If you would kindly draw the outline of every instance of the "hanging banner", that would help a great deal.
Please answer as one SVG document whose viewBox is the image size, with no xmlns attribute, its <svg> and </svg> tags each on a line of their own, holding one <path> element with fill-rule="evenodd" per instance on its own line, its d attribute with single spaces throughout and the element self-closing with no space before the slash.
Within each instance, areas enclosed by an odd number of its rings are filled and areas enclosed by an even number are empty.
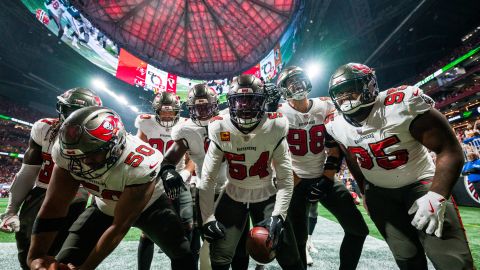
<svg viewBox="0 0 480 270">
<path fill-rule="evenodd" d="M 282 69 L 282 59 L 281 48 L 279 43 L 277 43 L 274 49 L 274 55 L 276 71 L 278 71 Z"/>
<path fill-rule="evenodd" d="M 177 75 L 169 73 L 168 72 L 167 86 L 166 91 L 169 92 L 176 93 L 177 87 Z"/>
<path fill-rule="evenodd" d="M 168 73 L 157 68 L 151 65 L 147 65 L 146 75 L 145 82 L 145 88 L 149 90 L 153 90 L 156 95 L 159 92 L 166 91 L 167 87 L 167 85 Z"/>
<path fill-rule="evenodd" d="M 263 59 L 260 63 L 260 67 L 261 75 L 267 82 L 271 80 L 276 74 L 275 58 L 274 54 L 274 50 L 272 50 L 268 55 L 268 56 Z"/>
<path fill-rule="evenodd" d="M 261 77 L 260 66 L 260 64 L 258 64 L 256 65 L 244 72 L 242 73 L 245 74 L 250 74 L 255 76 L 259 78 Z"/>
<path fill-rule="evenodd" d="M 120 51 L 117 71 L 116 72 L 116 77 L 121 80 L 127 83 L 140 87 L 145 87 L 145 80 L 147 69 L 147 63 L 129 53 L 126 50 L 122 49 Z"/>
</svg>

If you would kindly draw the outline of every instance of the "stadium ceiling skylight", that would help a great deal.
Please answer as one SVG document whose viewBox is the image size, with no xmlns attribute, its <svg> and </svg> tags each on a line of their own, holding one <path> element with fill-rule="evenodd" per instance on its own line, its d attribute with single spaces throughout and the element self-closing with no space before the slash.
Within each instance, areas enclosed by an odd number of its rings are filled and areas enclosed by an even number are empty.
<svg viewBox="0 0 480 270">
<path fill-rule="evenodd" d="M 231 76 L 249 68 L 254 65 L 271 50 L 286 29 L 296 9 L 299 0 L 207 0 L 199 1 L 187 0 L 183 1 L 171 0 L 126 0 L 108 1 L 86 0 L 72 0 L 73 5 L 82 11 L 90 21 L 122 47 L 150 63 L 169 72 L 195 79 L 211 79 Z"/>
<path fill-rule="evenodd" d="M 183 76 L 196 79 L 214 79 L 235 75 L 253 66 L 272 49 L 287 27 L 297 8 L 299 0 L 205 0 L 201 1 L 187 0 L 182 1 L 172 0 L 119 0 L 115 1 L 73 0 L 72 3 L 85 14 L 88 19 L 118 44 L 139 57 L 163 70 Z"/>
</svg>

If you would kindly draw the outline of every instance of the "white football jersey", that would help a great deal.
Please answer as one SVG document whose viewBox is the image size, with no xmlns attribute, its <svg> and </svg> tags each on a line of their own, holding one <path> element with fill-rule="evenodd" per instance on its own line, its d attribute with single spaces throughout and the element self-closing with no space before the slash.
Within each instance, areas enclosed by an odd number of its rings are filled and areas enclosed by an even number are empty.
<svg viewBox="0 0 480 270">
<path fill-rule="evenodd" d="M 335 140 L 344 145 L 351 154 L 356 157 L 362 172 L 367 180 L 375 185 L 386 188 L 399 188 L 420 180 L 433 177 L 435 170 L 433 161 L 426 148 L 411 135 L 409 128 L 412 121 L 419 115 L 430 110 L 431 106 L 424 101 L 421 90 L 411 86 L 404 86 L 384 91 L 379 93 L 370 115 L 361 123 L 362 127 L 356 127 L 348 123 L 337 111 L 326 120 L 327 131 Z"/>
<path fill-rule="evenodd" d="M 213 184 L 224 157 L 227 162 L 227 182 L 224 191 L 233 199 L 240 202 L 251 203 L 264 201 L 277 192 L 277 199 L 273 214 L 285 217 L 293 188 L 293 176 L 289 151 L 285 137 L 288 132 L 288 120 L 277 113 L 267 113 L 257 127 L 247 134 L 242 133 L 233 124 L 230 119 L 230 115 L 223 115 L 215 117 L 208 127 L 209 137 L 211 141 L 203 166 L 201 179 L 198 186 L 201 193 L 200 198 L 200 204 L 202 212 L 203 220 L 207 222 L 213 218 Z M 276 188 L 273 183 L 272 166 L 272 161 L 275 165 L 277 184 Z"/>
<path fill-rule="evenodd" d="M 188 153 L 190 158 L 195 164 L 196 172 L 197 176 L 201 176 L 202 168 L 207 150 L 210 143 L 210 139 L 208 137 L 207 127 L 203 127 L 196 125 L 190 118 L 188 120 L 177 125 L 173 127 L 172 132 L 172 138 L 174 141 L 181 140 L 185 140 L 188 146 Z M 226 162 L 223 162 L 222 166 L 217 177 L 216 193 L 218 193 L 225 182 L 227 178 L 226 173 Z"/>
<path fill-rule="evenodd" d="M 51 176 L 54 165 L 51 154 L 52 148 L 58 136 L 51 138 L 53 132 L 52 127 L 58 123 L 59 119 L 57 118 L 44 118 L 35 122 L 31 130 L 30 136 L 32 140 L 42 148 L 42 162 L 41 169 L 37 177 L 34 185 L 46 189 L 48 186 Z"/>
<path fill-rule="evenodd" d="M 145 114 L 137 116 L 135 123 L 135 127 L 141 131 L 147 138 L 149 144 L 154 148 L 160 151 L 164 155 L 174 141 L 172 138 L 172 128 L 167 128 L 160 125 L 156 120 L 155 115 Z M 176 169 L 178 173 L 185 167 L 185 163 L 182 161 L 177 164 Z M 187 120 L 187 118 L 180 118 L 178 122 L 174 127 L 178 125 Z"/>
<path fill-rule="evenodd" d="M 60 18 L 60 20 L 62 15 L 65 11 L 65 7 L 62 1 L 58 0 L 46 0 L 44 4 L 47 9 L 55 16 Z"/>
<path fill-rule="evenodd" d="M 303 113 L 298 111 L 291 107 L 288 103 L 280 104 L 277 112 L 281 113 L 288 119 L 289 125 L 289 131 L 287 139 L 292 157 L 292 161 L 293 171 L 301 178 L 315 178 L 320 177 L 323 173 L 324 165 L 326 157 L 326 152 L 324 148 L 325 134 L 326 133 L 324 123 L 326 116 L 335 108 L 332 102 L 319 98 L 309 99 L 313 103 L 307 113 Z"/>
<path fill-rule="evenodd" d="M 126 138 L 125 148 L 116 163 L 105 174 L 98 178 L 94 179 L 87 179 L 71 174 L 73 178 L 79 181 L 95 198 L 98 208 L 104 213 L 113 217 L 116 204 L 125 188 L 129 186 L 143 184 L 154 181 L 160 169 L 160 165 L 163 159 L 163 155 L 157 150 L 151 147 L 136 136 L 128 134 Z M 62 156 L 58 140 L 54 146 L 52 152 L 53 159 L 58 166 L 64 169 L 68 170 L 70 161 Z M 156 185 L 154 192 L 152 196 L 144 210 L 154 202 L 164 191 L 161 180 Z"/>
</svg>

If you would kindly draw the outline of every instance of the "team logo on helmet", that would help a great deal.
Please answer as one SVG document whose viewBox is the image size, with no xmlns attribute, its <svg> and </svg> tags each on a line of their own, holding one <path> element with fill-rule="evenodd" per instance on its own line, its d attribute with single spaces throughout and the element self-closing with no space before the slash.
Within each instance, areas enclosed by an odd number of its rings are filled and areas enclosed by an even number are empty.
<svg viewBox="0 0 480 270">
<path fill-rule="evenodd" d="M 97 106 L 102 106 L 102 102 L 99 96 L 94 96 L 94 99 L 97 104 Z"/>
<path fill-rule="evenodd" d="M 360 73 L 360 72 L 366 75 L 371 73 L 372 71 L 372 69 L 365 65 L 361 64 L 353 64 L 355 65 L 351 65 L 352 71 L 356 73 Z"/>
<path fill-rule="evenodd" d="M 91 135 L 100 140 L 107 142 L 111 140 L 114 135 L 116 136 L 119 130 L 119 126 L 121 125 L 120 119 L 118 117 L 110 115 L 106 117 L 103 121 L 97 128 L 91 129 L 87 129 L 87 132 Z"/>
</svg>

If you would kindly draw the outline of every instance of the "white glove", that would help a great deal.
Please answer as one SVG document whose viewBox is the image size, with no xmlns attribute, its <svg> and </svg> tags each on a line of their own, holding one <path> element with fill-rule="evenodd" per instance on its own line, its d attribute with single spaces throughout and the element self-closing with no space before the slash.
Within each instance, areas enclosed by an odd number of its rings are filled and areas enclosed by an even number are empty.
<svg viewBox="0 0 480 270">
<path fill-rule="evenodd" d="M 19 218 L 16 214 L 8 213 L 4 213 L 0 215 L 1 224 L 0 222 L 0 231 L 8 233 L 18 232 L 20 229 L 20 223 Z"/>
<path fill-rule="evenodd" d="M 419 230 L 421 230 L 428 224 L 426 231 L 427 234 L 431 234 L 435 233 L 436 236 L 440 238 L 442 236 L 442 232 L 447 201 L 443 196 L 439 194 L 432 191 L 429 191 L 427 194 L 416 200 L 407 213 L 410 215 L 416 213 L 411 223 L 415 227 Z"/>
</svg>

